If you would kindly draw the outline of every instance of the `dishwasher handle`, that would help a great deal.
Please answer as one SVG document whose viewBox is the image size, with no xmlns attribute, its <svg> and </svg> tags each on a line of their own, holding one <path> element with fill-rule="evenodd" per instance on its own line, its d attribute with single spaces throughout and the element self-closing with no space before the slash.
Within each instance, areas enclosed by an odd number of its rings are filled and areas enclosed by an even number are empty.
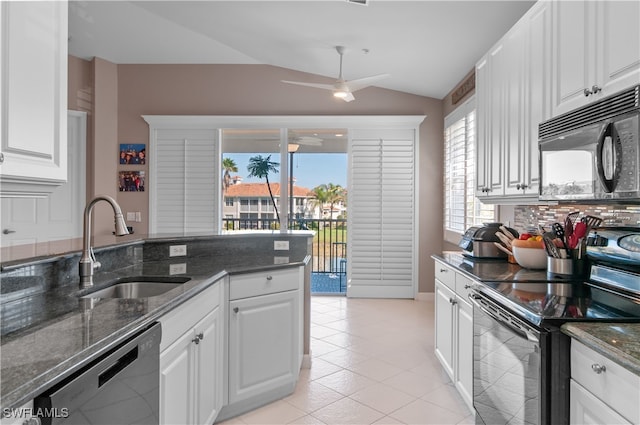
<svg viewBox="0 0 640 425">
<path fill-rule="evenodd" d="M 510 331 L 520 338 L 525 339 L 531 342 L 538 343 L 540 342 L 539 336 L 529 330 L 517 325 L 507 317 L 503 317 L 491 311 L 481 304 L 479 300 L 483 300 L 483 297 L 477 294 L 469 293 L 468 297 L 472 304 L 488 316 L 506 329 Z"/>
<path fill-rule="evenodd" d="M 131 364 L 138 358 L 138 346 L 136 345 L 135 347 L 121 357 L 117 359 L 114 363 L 101 373 L 98 376 L 98 388 L 102 387 L 105 384 L 113 378 Z"/>
</svg>

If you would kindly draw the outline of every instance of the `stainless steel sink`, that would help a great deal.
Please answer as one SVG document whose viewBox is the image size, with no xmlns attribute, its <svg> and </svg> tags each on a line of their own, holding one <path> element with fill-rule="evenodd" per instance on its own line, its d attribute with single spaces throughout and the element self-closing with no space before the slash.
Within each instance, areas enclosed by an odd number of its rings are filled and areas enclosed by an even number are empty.
<svg viewBox="0 0 640 425">
<path fill-rule="evenodd" d="M 89 293 L 80 297 L 82 298 L 126 298 L 131 299 L 155 297 L 181 286 L 191 279 L 186 277 L 137 277 L 135 278 L 129 278 L 119 279 L 109 286 Z"/>
</svg>

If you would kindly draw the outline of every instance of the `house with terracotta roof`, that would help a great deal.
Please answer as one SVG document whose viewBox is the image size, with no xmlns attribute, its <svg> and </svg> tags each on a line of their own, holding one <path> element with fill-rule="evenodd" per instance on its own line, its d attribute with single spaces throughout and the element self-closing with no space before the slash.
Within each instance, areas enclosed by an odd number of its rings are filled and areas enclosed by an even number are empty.
<svg viewBox="0 0 640 425">
<path fill-rule="evenodd" d="M 266 183 L 236 183 L 228 187 L 224 194 L 223 217 L 227 219 L 231 218 L 248 219 L 276 219 L 275 211 L 270 197 L 268 188 Z M 311 190 L 307 188 L 293 185 L 293 189 L 294 215 L 299 218 L 312 218 L 315 210 L 315 206 L 313 202 L 314 196 Z M 269 183 L 279 211 L 283 211 L 279 203 L 280 187 L 280 183 Z"/>
</svg>

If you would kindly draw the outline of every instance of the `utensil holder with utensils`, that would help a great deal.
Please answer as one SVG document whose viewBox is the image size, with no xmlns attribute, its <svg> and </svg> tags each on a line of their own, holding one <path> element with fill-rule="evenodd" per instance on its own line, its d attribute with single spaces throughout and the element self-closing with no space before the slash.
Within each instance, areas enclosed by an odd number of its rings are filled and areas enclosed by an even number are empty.
<svg viewBox="0 0 640 425">
<path fill-rule="evenodd" d="M 552 276 L 562 275 L 563 276 L 582 277 L 587 275 L 588 271 L 588 267 L 586 259 L 566 258 L 561 258 L 547 257 L 547 273 Z"/>
</svg>

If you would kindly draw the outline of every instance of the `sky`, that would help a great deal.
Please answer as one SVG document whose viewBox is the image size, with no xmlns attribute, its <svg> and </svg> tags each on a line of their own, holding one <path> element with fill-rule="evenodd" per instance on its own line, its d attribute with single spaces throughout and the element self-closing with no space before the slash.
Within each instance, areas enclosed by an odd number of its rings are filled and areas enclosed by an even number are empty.
<svg viewBox="0 0 640 425">
<path fill-rule="evenodd" d="M 311 189 L 322 184 L 332 183 L 347 188 L 347 153 L 324 154 L 318 153 L 296 153 L 293 157 L 293 175 L 296 180 L 294 185 Z M 238 172 L 230 175 L 238 175 L 243 178 L 243 183 L 261 182 L 264 183 L 264 179 L 250 178 L 248 176 L 247 166 L 251 157 L 258 155 L 266 156 L 270 154 L 249 153 L 251 154 L 235 153 L 224 153 L 223 158 L 230 158 L 234 160 L 238 168 Z M 269 177 L 270 182 L 279 182 L 280 177 L 280 172 L 277 174 L 270 174 Z M 271 161 L 276 162 L 280 162 L 277 154 L 271 154 Z"/>
</svg>

